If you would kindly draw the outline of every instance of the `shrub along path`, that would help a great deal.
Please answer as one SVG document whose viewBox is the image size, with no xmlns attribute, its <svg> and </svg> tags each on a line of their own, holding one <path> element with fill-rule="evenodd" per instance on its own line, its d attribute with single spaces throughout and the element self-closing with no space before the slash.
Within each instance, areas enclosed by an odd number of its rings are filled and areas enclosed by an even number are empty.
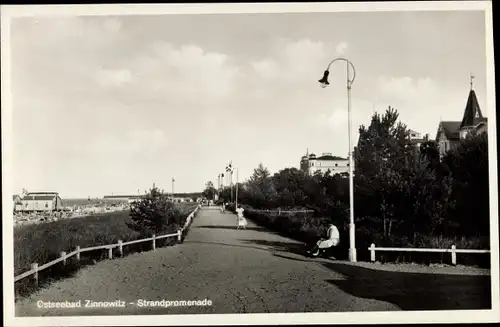
<svg viewBox="0 0 500 327">
<path fill-rule="evenodd" d="M 226 313 L 307 312 L 344 311 L 373 311 L 433 309 L 462 309 L 487 308 L 489 304 L 489 276 L 462 276 L 446 274 L 428 274 L 374 270 L 363 266 L 325 259 L 307 259 L 302 254 L 304 245 L 271 232 L 250 222 L 246 230 L 236 230 L 236 216 L 231 213 L 222 214 L 216 210 L 203 209 L 195 220 L 183 244 L 103 262 L 81 269 L 75 277 L 54 283 L 48 288 L 16 304 L 16 316 L 98 315 L 151 314 Z M 114 308 L 37 309 L 37 301 L 82 301 L 83 307 L 86 299 L 96 301 L 125 301 L 126 307 Z M 139 299 L 150 300 L 188 301 L 210 299 L 212 306 L 171 307 L 139 307 L 137 303 Z"/>
</svg>

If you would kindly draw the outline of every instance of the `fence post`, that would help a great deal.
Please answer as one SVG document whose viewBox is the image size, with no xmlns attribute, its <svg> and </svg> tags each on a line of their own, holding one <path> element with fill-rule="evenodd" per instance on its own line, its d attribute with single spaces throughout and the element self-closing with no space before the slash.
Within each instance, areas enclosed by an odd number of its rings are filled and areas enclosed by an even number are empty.
<svg viewBox="0 0 500 327">
<path fill-rule="evenodd" d="M 155 250 L 156 248 L 156 244 L 155 239 L 156 241 L 156 236 L 154 233 L 152 236 L 152 250 Z"/>
<path fill-rule="evenodd" d="M 456 247 L 457 246 L 453 245 L 451 247 L 451 255 L 452 265 L 456 265 L 457 264 L 456 255 Z"/>
<path fill-rule="evenodd" d="M 80 260 L 80 246 L 76 246 L 76 250 L 75 248 L 76 254 L 76 259 L 78 263 Z"/>
<path fill-rule="evenodd" d="M 66 252 L 62 251 L 60 254 L 60 257 L 63 258 L 63 265 L 66 265 Z"/>
<path fill-rule="evenodd" d="M 373 242 L 370 247 L 371 258 L 371 262 L 375 262 L 375 245 Z"/>
<path fill-rule="evenodd" d="M 38 286 L 38 264 L 36 263 L 32 263 L 31 265 L 31 269 L 36 271 L 35 272 L 33 275 L 33 278 L 36 286 Z"/>
<path fill-rule="evenodd" d="M 123 257 L 123 241 L 121 240 L 118 241 L 118 246 L 120 257 Z"/>
<path fill-rule="evenodd" d="M 177 233 L 178 239 L 178 243 L 181 243 L 182 237 L 182 231 L 179 229 Z"/>
<path fill-rule="evenodd" d="M 114 248 L 110 247 L 108 249 L 108 258 L 111 259 L 113 258 L 113 249 Z"/>
</svg>

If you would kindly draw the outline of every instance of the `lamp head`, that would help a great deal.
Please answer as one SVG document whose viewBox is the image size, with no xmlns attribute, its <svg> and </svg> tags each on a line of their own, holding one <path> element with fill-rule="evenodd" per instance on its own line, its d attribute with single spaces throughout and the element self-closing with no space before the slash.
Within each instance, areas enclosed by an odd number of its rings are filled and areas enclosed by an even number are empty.
<svg viewBox="0 0 500 327">
<path fill-rule="evenodd" d="M 323 77 L 319 80 L 318 81 L 321 85 L 323 88 L 328 86 L 329 84 L 328 80 L 329 72 L 330 71 L 326 70 L 325 69 Z"/>
</svg>

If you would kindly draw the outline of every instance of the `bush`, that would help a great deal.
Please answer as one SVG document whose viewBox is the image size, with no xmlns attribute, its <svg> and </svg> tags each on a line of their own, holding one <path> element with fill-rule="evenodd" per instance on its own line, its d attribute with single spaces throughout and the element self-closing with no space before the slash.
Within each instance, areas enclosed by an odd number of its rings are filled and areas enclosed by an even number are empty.
<svg viewBox="0 0 500 327">
<path fill-rule="evenodd" d="M 126 223 L 129 228 L 137 232 L 142 236 L 149 236 L 153 234 L 163 234 L 177 230 L 182 227 L 181 215 L 179 209 L 173 202 L 168 200 L 168 196 L 160 191 L 154 186 L 145 197 L 131 206 L 130 213 L 130 221 Z"/>
</svg>

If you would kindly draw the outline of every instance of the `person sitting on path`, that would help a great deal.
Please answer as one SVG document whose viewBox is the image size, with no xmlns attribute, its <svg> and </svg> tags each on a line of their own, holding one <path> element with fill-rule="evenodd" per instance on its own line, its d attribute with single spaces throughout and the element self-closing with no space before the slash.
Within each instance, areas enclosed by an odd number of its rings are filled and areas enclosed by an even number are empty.
<svg viewBox="0 0 500 327">
<path fill-rule="evenodd" d="M 334 224 L 330 224 L 328 229 L 327 232 L 327 237 L 325 238 L 321 238 L 312 249 L 307 252 L 310 253 L 315 253 L 320 249 L 325 249 L 337 246 L 338 245 L 340 240 L 340 236 L 339 232 L 337 228 Z"/>
</svg>

